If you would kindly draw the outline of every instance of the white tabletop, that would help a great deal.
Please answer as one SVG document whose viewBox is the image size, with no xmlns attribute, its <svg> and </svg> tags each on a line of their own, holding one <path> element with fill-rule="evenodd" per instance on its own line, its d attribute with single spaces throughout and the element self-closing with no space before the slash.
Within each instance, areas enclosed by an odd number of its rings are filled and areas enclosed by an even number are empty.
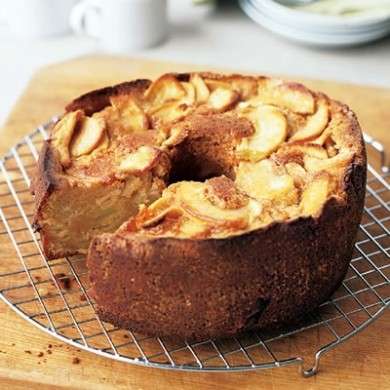
<svg viewBox="0 0 390 390">
<path fill-rule="evenodd" d="M 173 14 L 171 18 L 171 33 L 169 39 L 158 47 L 127 54 L 130 56 L 218 66 L 223 66 L 243 70 L 267 73 L 287 74 L 312 78 L 329 79 L 386 87 L 390 87 L 390 37 L 369 46 L 329 50 L 301 46 L 274 35 L 255 24 L 235 6 L 223 8 L 203 19 L 196 17 Z M 99 51 L 99 44 L 93 39 L 71 35 L 32 42 L 25 42 L 11 38 L 5 25 L 0 25 L 0 124 L 4 121 L 12 106 L 35 70 L 44 65 L 82 55 Z"/>
</svg>

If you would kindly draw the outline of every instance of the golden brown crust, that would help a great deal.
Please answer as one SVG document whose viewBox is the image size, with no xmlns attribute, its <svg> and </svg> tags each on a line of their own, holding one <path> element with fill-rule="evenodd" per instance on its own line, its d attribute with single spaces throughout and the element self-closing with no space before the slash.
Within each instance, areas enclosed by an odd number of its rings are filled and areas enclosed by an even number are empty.
<svg viewBox="0 0 390 390">
<path fill-rule="evenodd" d="M 33 181 L 32 189 L 35 199 L 35 209 L 33 223 L 34 230 L 40 233 L 42 249 L 48 259 L 52 259 L 64 256 L 68 256 L 78 253 L 76 252 L 59 252 L 51 250 L 51 238 L 46 229 L 44 229 L 42 221 L 45 219 L 43 214 L 46 207 L 50 202 L 50 198 L 54 192 L 58 192 L 66 188 L 67 182 L 62 178 L 63 170 L 59 159 L 51 145 L 51 140 L 49 140 L 44 142 L 42 149 L 41 149 L 38 161 L 36 174 Z"/>
<path fill-rule="evenodd" d="M 32 189 L 35 199 L 35 212 L 33 224 L 36 230 L 40 230 L 39 222 L 41 209 L 49 196 L 57 186 L 59 186 L 61 181 L 58 175 L 63 171 L 59 161 L 55 156 L 53 151 L 50 145 L 50 141 L 45 141 L 39 155 L 36 174 L 33 180 Z"/>
<path fill-rule="evenodd" d="M 81 96 L 66 106 L 66 112 L 81 110 L 83 110 L 88 116 L 103 109 L 110 104 L 110 97 L 120 95 L 124 95 L 133 94 L 137 96 L 141 95 L 150 86 L 151 82 L 150 80 L 139 79 L 131 82 L 126 82 L 113 86 L 104 88 L 87 93 Z"/>
<path fill-rule="evenodd" d="M 302 116 L 313 114 L 313 104 L 321 99 L 329 106 L 330 122 L 326 117 L 317 119 L 316 125 L 324 123 L 339 147 L 348 151 L 347 158 L 341 167 L 333 195 L 328 198 L 318 214 L 276 221 L 254 230 L 219 238 L 208 238 L 207 230 L 197 239 L 154 236 L 146 234 L 131 223 L 113 234 L 98 235 L 91 243 L 87 261 L 92 286 L 91 291 L 103 320 L 144 334 L 198 339 L 231 335 L 249 328 L 270 327 L 292 321 L 327 299 L 344 277 L 352 254 L 353 245 L 364 204 L 366 173 L 366 153 L 360 128 L 355 116 L 348 107 L 321 94 L 311 91 L 301 84 L 283 82 L 265 77 L 245 77 L 238 75 L 221 75 L 204 72 L 200 74 L 211 90 L 224 87 L 223 83 L 238 83 L 237 93 L 249 100 L 255 95 L 258 82 L 273 83 L 279 95 L 265 94 L 261 98 L 265 104 L 273 105 L 275 99 L 286 93 L 282 100 L 285 111 L 295 108 L 299 114 L 287 114 L 289 137 L 293 123 L 299 127 Z M 175 167 L 180 166 L 181 170 L 171 172 L 171 180 L 186 179 L 186 157 L 191 156 L 193 162 L 199 161 L 198 180 L 217 175 L 225 175 L 234 180 L 235 150 L 239 141 L 253 133 L 252 125 L 244 118 L 230 118 L 203 106 L 198 112 L 187 115 L 190 120 L 178 120 L 175 126 L 180 130 L 168 153 Z M 77 99 L 67 107 L 67 111 L 84 110 L 88 116 L 108 107 L 112 94 L 134 94 L 140 100 L 151 82 L 142 80 L 92 92 Z M 63 185 L 60 178 L 61 166 L 55 153 L 47 143 L 41 154 L 36 190 L 38 228 L 41 210 L 54 188 Z M 248 200 L 235 190 L 228 178 L 210 179 L 209 200 L 220 207 L 234 210 L 243 206 Z M 286 153 L 275 153 L 270 159 L 281 165 L 291 162 L 304 164 L 305 154 L 297 148 Z M 188 82 L 193 74 L 171 74 L 181 82 Z M 300 108 L 294 98 L 294 93 L 303 94 L 304 104 Z M 333 144 L 323 144 L 329 155 L 337 154 Z M 167 220 L 169 225 L 181 213 L 174 209 Z M 317 132 L 306 143 L 321 144 Z M 209 158 L 216 165 L 200 163 Z M 175 142 L 179 143 L 181 149 L 176 149 Z M 303 141 L 293 141 L 299 146 Z M 59 255 L 45 251 L 50 256 Z M 210 171 L 201 171 L 206 166 Z"/>
<path fill-rule="evenodd" d="M 343 208 L 331 199 L 318 220 L 303 218 L 284 224 L 277 223 L 246 235 L 222 240 L 181 240 L 173 238 L 157 239 L 147 239 L 140 237 L 102 236 L 93 240 L 88 259 L 88 266 L 93 287 L 91 293 L 99 303 L 98 310 L 102 319 L 144 334 L 199 339 L 232 335 L 250 328 L 258 327 L 265 328 L 286 323 L 315 308 L 333 292 L 345 275 L 351 255 L 351 250 L 356 231 L 350 227 L 360 221 L 360 214 Z"/>
</svg>

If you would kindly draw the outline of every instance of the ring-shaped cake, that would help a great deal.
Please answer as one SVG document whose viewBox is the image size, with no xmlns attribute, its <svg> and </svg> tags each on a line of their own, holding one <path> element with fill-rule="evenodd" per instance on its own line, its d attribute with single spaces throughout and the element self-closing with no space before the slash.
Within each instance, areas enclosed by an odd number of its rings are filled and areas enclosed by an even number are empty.
<svg viewBox="0 0 390 390">
<path fill-rule="evenodd" d="M 35 227 L 40 231 L 43 249 L 48 258 L 86 253 L 91 287 L 90 291 L 102 320 L 143 334 L 197 339 L 232 335 L 249 329 L 279 326 L 295 320 L 327 299 L 340 284 L 348 268 L 364 202 L 366 174 L 366 156 L 361 130 L 355 116 L 348 107 L 302 85 L 270 78 L 206 73 L 167 74 L 154 81 L 138 80 L 91 92 L 67 105 L 66 112 L 53 127 L 51 136 L 42 149 L 33 188 L 36 200 Z"/>
</svg>

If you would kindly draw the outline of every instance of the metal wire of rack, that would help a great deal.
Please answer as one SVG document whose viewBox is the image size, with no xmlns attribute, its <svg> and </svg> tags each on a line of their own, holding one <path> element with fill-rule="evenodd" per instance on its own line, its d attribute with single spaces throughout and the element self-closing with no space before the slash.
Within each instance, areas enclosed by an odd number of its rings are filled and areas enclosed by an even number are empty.
<svg viewBox="0 0 390 390">
<path fill-rule="evenodd" d="M 366 201 L 363 217 L 349 270 L 339 290 L 315 312 L 307 316 L 301 323 L 282 331 L 270 332 L 251 331 L 243 335 L 226 339 L 210 340 L 193 343 L 179 340 L 148 337 L 115 327 L 100 320 L 94 309 L 94 303 L 88 295 L 88 284 L 87 271 L 83 256 L 77 256 L 47 261 L 41 249 L 39 235 L 33 231 L 31 224 L 34 202 L 29 189 L 38 154 L 51 122 L 39 127 L 13 147 L 0 161 L 0 298 L 26 320 L 65 342 L 100 355 L 125 362 L 151 367 L 200 371 L 231 371 L 261 369 L 297 365 L 305 377 L 318 373 L 321 356 L 362 330 L 379 317 L 390 304 L 390 235 L 390 174 L 385 163 L 385 152 L 381 144 L 369 136 L 365 136 L 366 143 L 379 153 L 382 169 L 378 172 L 369 164 Z M 311 368 L 305 370 L 306 356 L 315 357 Z"/>
</svg>

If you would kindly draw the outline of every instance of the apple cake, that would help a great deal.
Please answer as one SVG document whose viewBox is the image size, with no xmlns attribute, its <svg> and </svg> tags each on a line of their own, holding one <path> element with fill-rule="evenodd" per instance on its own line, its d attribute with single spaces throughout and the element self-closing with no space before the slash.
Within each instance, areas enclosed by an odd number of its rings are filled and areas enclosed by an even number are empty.
<svg viewBox="0 0 390 390">
<path fill-rule="evenodd" d="M 68 105 L 65 113 L 53 127 L 50 138 L 41 151 L 34 187 L 36 201 L 35 226 L 40 232 L 43 250 L 49 259 L 76 254 L 86 254 L 92 295 L 102 320 L 143 334 L 197 339 L 232 335 L 248 329 L 276 327 L 295 320 L 327 299 L 340 284 L 348 268 L 364 204 L 366 173 L 366 155 L 360 127 L 354 114 L 347 106 L 298 84 L 271 78 L 207 73 L 167 74 L 154 81 L 138 80 L 91 92 L 78 98 Z"/>
</svg>

